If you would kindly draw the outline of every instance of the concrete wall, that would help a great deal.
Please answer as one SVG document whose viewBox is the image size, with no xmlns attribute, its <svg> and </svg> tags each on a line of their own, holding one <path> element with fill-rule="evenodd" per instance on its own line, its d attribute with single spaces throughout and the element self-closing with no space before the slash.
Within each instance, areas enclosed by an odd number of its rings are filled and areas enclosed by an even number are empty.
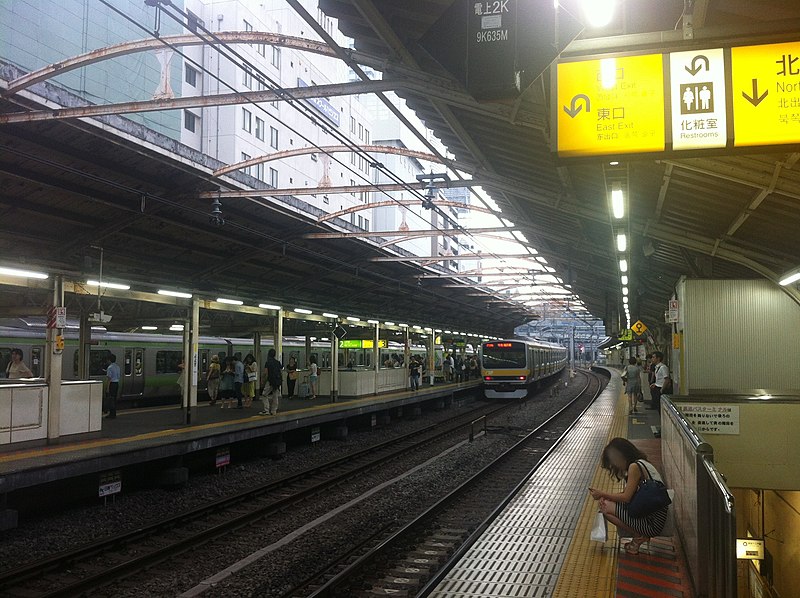
<svg viewBox="0 0 800 598">
<path fill-rule="evenodd" d="M 676 327 L 683 335 L 681 349 L 674 354 L 680 361 L 680 392 L 687 395 L 695 391 L 722 390 L 726 391 L 747 392 L 759 390 L 800 394 L 800 369 L 797 362 L 797 349 L 800 345 L 800 307 L 775 284 L 765 280 L 704 280 L 682 279 L 678 285 L 678 297 L 680 304 L 680 320 Z"/>
</svg>

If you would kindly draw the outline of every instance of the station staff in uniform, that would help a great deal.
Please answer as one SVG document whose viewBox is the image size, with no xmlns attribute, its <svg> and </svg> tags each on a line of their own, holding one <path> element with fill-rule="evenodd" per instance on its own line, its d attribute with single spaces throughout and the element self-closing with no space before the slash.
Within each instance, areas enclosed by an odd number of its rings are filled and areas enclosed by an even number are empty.
<svg viewBox="0 0 800 598">
<path fill-rule="evenodd" d="M 116 355 L 110 353 L 107 359 L 107 365 L 106 372 L 108 384 L 106 399 L 106 405 L 107 417 L 111 419 L 116 418 L 116 402 L 119 390 L 120 374 L 120 369 L 116 362 Z"/>
<path fill-rule="evenodd" d="M 651 367 L 654 377 L 654 382 L 650 385 L 651 393 L 651 406 L 647 409 L 660 410 L 660 402 L 661 396 L 664 390 L 665 384 L 668 384 L 670 375 L 668 367 L 663 362 L 663 353 L 659 351 L 655 351 L 652 357 L 653 362 Z"/>
</svg>

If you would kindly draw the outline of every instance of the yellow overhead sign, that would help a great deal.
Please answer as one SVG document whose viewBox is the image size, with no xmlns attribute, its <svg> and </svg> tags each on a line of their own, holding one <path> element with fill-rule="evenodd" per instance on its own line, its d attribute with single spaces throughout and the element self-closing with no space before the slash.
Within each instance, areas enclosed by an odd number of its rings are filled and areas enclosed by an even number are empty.
<svg viewBox="0 0 800 598">
<path fill-rule="evenodd" d="M 800 143 L 800 42 L 785 43 L 753 46 L 735 47 L 731 49 L 732 95 L 734 130 L 734 145 L 738 147 Z"/>
<path fill-rule="evenodd" d="M 637 322 L 631 326 L 631 330 L 638 335 L 644 334 L 648 329 L 646 325 L 638 319 Z"/>
<path fill-rule="evenodd" d="M 663 54 L 596 59 L 559 63 L 557 67 L 557 119 L 557 149 L 560 156 L 588 156 L 613 154 L 659 152 L 665 150 L 665 111 Z"/>
<path fill-rule="evenodd" d="M 618 336 L 618 340 L 621 341 L 632 341 L 633 339 L 633 335 L 631 330 L 630 329 L 626 329 L 622 331 L 621 331 L 619 335 Z"/>
</svg>

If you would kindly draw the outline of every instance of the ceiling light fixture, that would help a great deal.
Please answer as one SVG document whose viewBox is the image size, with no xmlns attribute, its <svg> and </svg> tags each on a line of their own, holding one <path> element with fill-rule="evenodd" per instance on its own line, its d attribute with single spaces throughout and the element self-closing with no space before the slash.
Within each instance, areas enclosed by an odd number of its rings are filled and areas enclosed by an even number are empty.
<svg viewBox="0 0 800 598">
<path fill-rule="evenodd" d="M 102 281 L 88 280 L 87 279 L 86 284 L 92 286 L 99 286 L 102 288 L 108 288 L 120 290 L 129 290 L 130 286 L 126 284 L 106 282 Z"/>
</svg>

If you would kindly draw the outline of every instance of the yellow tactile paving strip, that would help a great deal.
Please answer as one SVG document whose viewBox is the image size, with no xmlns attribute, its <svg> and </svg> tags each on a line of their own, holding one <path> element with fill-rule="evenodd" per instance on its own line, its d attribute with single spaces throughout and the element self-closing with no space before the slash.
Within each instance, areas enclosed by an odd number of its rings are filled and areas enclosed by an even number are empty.
<svg viewBox="0 0 800 598">
<path fill-rule="evenodd" d="M 255 421 L 262 421 L 266 424 L 285 419 L 292 419 L 303 414 L 311 414 L 326 411 L 344 411 L 349 407 L 357 406 L 367 403 L 388 402 L 404 395 L 412 395 L 407 392 L 402 392 L 319 405 L 288 411 L 281 412 L 276 418 L 267 418 L 256 415 L 238 419 L 199 425 L 179 429 L 171 428 L 120 438 L 106 438 L 72 443 L 65 445 L 35 448 L 7 453 L 0 453 L 0 463 L 11 463 L 27 459 L 73 452 L 78 452 L 97 448 L 136 443 L 145 440 L 169 437 L 176 437 L 205 430 L 225 428 Z M 468 388 L 476 384 L 462 383 L 457 386 L 452 384 L 453 390 Z M 424 397 L 424 393 L 420 393 L 416 396 Z M 436 389 L 447 388 L 441 386 Z"/>
<path fill-rule="evenodd" d="M 612 525 L 608 525 L 608 541 L 604 544 L 589 540 L 598 506 L 597 502 L 590 497 L 587 491 L 587 497 L 571 542 L 552 598 L 611 598 L 615 596 L 617 562 L 618 553 L 616 528 Z M 627 428 L 627 397 L 621 393 L 615 411 L 608 438 L 625 436 Z M 615 493 L 620 490 L 619 483 L 613 480 L 600 466 L 600 454 L 591 487 Z"/>
</svg>

